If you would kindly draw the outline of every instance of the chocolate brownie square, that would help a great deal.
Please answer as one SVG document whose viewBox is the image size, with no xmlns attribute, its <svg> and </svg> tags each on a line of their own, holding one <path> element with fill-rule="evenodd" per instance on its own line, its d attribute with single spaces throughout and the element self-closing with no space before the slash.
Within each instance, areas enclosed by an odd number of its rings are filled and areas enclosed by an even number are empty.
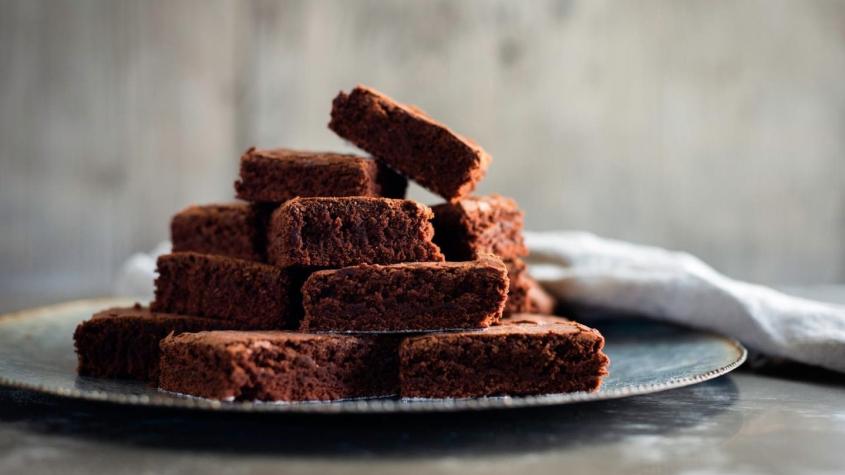
<svg viewBox="0 0 845 475">
<path fill-rule="evenodd" d="M 429 334 L 405 339 L 400 348 L 400 374 L 401 396 L 408 398 L 456 398 L 507 395 L 531 395 L 597 390 L 606 374 L 609 360 L 603 352 L 604 339 L 598 331 L 574 322 L 563 322 L 558 324 L 504 324 L 477 331 Z"/>
<path fill-rule="evenodd" d="M 505 305 L 504 316 L 519 313 L 527 313 L 550 314 L 554 312 L 556 304 L 555 299 L 550 295 L 528 274 L 526 265 L 521 259 L 517 258 L 505 261 L 508 271 L 508 276 L 510 282 L 507 301 Z"/>
<path fill-rule="evenodd" d="M 489 196 L 477 196 L 469 197 L 453 203 L 445 203 L 433 207 L 435 233 L 434 240 L 441 248 L 448 260 L 460 261 L 474 259 L 478 254 L 489 253 L 497 255 L 503 259 L 508 260 L 524 256 L 528 253 L 522 234 L 523 226 L 523 214 L 513 199 L 494 194 Z"/>
<path fill-rule="evenodd" d="M 385 264 L 420 261 L 444 261 L 439 249 L 432 241 L 433 228 L 430 222 L 433 214 L 429 208 L 414 201 L 363 197 L 343 197 L 339 198 L 295 198 L 282 205 L 273 213 L 268 234 L 268 253 L 270 262 L 281 267 L 297 266 L 304 267 L 339 267 L 366 263 Z"/>
<path fill-rule="evenodd" d="M 175 253 L 158 257 L 157 265 L 158 276 L 155 282 L 155 299 L 151 306 L 152 311 L 193 315 L 233 321 L 238 323 L 241 328 L 256 329 L 279 329 L 295 327 L 299 317 L 296 278 L 290 272 L 271 265 L 226 257 L 193 253 Z"/>
<path fill-rule="evenodd" d="M 236 258 L 257 261 L 266 261 L 266 226 L 273 208 L 270 206 L 242 203 L 189 206 L 174 216 L 171 222 L 171 239 L 174 252 L 193 252 L 220 255 Z"/>
<path fill-rule="evenodd" d="M 398 345 L 401 339 L 395 336 L 363 337 L 344 335 L 320 335 L 285 332 L 253 332 L 221 331 L 178 335 L 166 338 L 162 343 L 160 387 L 165 390 L 212 399 L 235 400 L 288 401 L 332 400 L 393 395 L 398 393 Z"/>
<path fill-rule="evenodd" d="M 364 265 L 314 272 L 308 279 L 302 289 L 305 314 L 299 330 L 306 332 L 334 331 L 339 332 L 378 332 L 431 331 L 451 329 L 484 328 L 498 321 L 501 317 L 508 287 L 507 271 L 501 260 L 493 256 L 470 262 L 433 262 L 384 265 Z"/>
<path fill-rule="evenodd" d="M 153 313 L 148 309 L 136 304 L 135 306 L 126 308 L 113 308 L 94 314 L 92 318 L 79 324 L 74 333 L 74 342 L 78 360 L 78 373 L 83 376 L 133 379 L 153 382 L 157 380 L 159 369 L 159 342 L 168 335 L 210 330 L 221 330 L 237 328 L 232 322 L 197 317 L 169 314 Z"/>
<path fill-rule="evenodd" d="M 373 89 L 359 85 L 349 93 L 342 92 L 334 99 L 329 126 L 335 133 L 385 162 L 394 169 L 428 189 L 450 201 L 461 198 L 471 192 L 482 178 L 491 159 L 482 148 L 470 140 L 459 135 L 415 107 L 401 104 Z"/>
<path fill-rule="evenodd" d="M 241 158 L 239 180 L 235 182 L 237 197 L 252 202 L 280 203 L 296 197 L 333 196 L 362 196 L 404 198 L 408 181 L 380 161 L 354 155 L 325 152 L 311 152 L 283 149 L 259 150 L 251 147 Z"/>
</svg>

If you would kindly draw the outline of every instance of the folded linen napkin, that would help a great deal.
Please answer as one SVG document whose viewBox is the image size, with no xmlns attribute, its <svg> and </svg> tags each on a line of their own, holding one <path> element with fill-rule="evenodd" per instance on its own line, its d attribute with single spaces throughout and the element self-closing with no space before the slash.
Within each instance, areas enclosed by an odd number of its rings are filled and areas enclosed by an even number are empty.
<svg viewBox="0 0 845 475">
<path fill-rule="evenodd" d="M 790 296 L 766 287 L 737 281 L 722 275 L 695 257 L 689 254 L 601 238 L 589 233 L 559 231 L 555 232 L 526 232 L 526 238 L 531 254 L 528 260 L 530 273 L 551 293 L 559 299 L 577 304 L 618 311 L 627 315 L 643 315 L 652 318 L 712 331 L 736 338 L 752 349 L 769 356 L 780 357 L 845 373 L 845 307 Z"/>
</svg>

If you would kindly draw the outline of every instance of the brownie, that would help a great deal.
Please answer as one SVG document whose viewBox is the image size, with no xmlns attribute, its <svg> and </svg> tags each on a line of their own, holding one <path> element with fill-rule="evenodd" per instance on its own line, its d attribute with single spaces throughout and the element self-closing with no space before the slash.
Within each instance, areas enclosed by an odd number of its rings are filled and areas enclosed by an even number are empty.
<svg viewBox="0 0 845 475">
<path fill-rule="evenodd" d="M 481 253 L 492 253 L 506 260 L 512 259 L 527 255 L 527 251 L 522 234 L 523 224 L 523 214 L 513 199 L 494 194 L 489 196 L 477 196 L 469 197 L 453 203 L 445 203 L 433 207 L 435 234 L 434 240 L 441 248 L 448 260 L 460 261 L 473 259 Z"/>
<path fill-rule="evenodd" d="M 273 207 L 242 203 L 189 206 L 174 216 L 171 222 L 171 239 L 173 246 L 173 252 L 193 252 L 220 255 L 243 259 L 258 261 L 266 261 L 266 226 Z"/>
<path fill-rule="evenodd" d="M 483 177 L 491 158 L 483 149 L 472 141 L 459 135 L 431 118 L 418 108 L 398 103 L 378 91 L 359 85 L 349 93 L 340 92 L 333 102 L 329 127 L 340 136 L 385 162 L 394 169 L 428 189 L 450 201 L 466 196 Z"/>
<path fill-rule="evenodd" d="M 237 197 L 248 201 L 259 202 L 280 203 L 296 197 L 333 196 L 363 196 L 404 198 L 408 181 L 380 161 L 354 155 L 325 152 L 310 152 L 285 149 L 258 150 L 253 147 L 246 151 L 240 162 L 240 178 L 235 183 Z"/>
<path fill-rule="evenodd" d="M 556 324 L 505 324 L 478 331 L 430 334 L 406 339 L 400 347 L 400 381 L 402 398 L 418 398 L 475 397 L 505 395 L 532 395 L 597 390 L 606 374 L 609 360 L 602 350 L 605 340 L 598 331 L 574 322 L 563 322 Z"/>
<path fill-rule="evenodd" d="M 294 327 L 299 317 L 296 278 L 290 272 L 271 265 L 226 257 L 193 253 L 174 253 L 158 257 L 157 268 L 158 276 L 155 282 L 155 299 L 151 305 L 152 311 L 193 315 L 228 320 L 238 323 L 242 328 L 255 329 L 281 329 Z"/>
<path fill-rule="evenodd" d="M 74 342 L 78 360 L 78 373 L 83 376 L 133 379 L 152 382 L 157 380 L 159 367 L 159 342 L 169 334 L 210 330 L 232 329 L 236 326 L 231 322 L 205 318 L 170 314 L 153 313 L 137 304 L 127 308 L 113 308 L 94 314 L 92 318 L 79 324 L 74 333 Z"/>
<path fill-rule="evenodd" d="M 301 331 L 377 332 L 434 331 L 441 329 L 483 328 L 497 322 L 501 317 L 508 287 L 507 270 L 500 259 L 492 256 L 469 262 L 433 262 L 384 265 L 364 265 L 314 272 L 308 279 L 302 289 L 305 316 L 300 327 Z"/>
<path fill-rule="evenodd" d="M 378 264 L 423 261 L 443 261 L 444 257 L 437 246 L 432 242 L 433 228 L 430 222 L 432 215 L 430 208 L 410 200 L 362 197 L 342 197 L 338 198 L 295 198 L 280 206 L 272 215 L 268 233 L 268 253 L 270 262 L 281 267 L 295 266 L 306 267 L 340 267 L 365 263 Z"/>
<path fill-rule="evenodd" d="M 395 395 L 398 391 L 398 346 L 401 339 L 395 336 L 361 337 L 346 335 L 321 335 L 286 332 L 256 332 L 222 331 L 178 335 L 166 338 L 162 343 L 160 387 L 165 390 L 213 399 L 280 401 L 330 400 Z"/>
<path fill-rule="evenodd" d="M 549 314 L 555 311 L 555 299 L 550 295 L 528 274 L 526 265 L 521 259 L 517 258 L 505 261 L 507 267 L 510 284 L 504 311 L 505 316 L 518 313 L 530 313 Z"/>
</svg>

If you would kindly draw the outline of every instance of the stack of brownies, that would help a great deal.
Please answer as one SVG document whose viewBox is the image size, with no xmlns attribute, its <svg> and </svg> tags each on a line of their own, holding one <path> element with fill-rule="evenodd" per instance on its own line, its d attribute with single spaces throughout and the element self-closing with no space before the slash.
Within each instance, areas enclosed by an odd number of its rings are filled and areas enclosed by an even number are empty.
<svg viewBox="0 0 845 475">
<path fill-rule="evenodd" d="M 240 176 L 234 186 L 240 203 L 189 207 L 172 218 L 173 253 L 158 258 L 155 299 L 150 306 L 109 309 L 80 324 L 74 335 L 81 376 L 144 379 L 164 390 L 213 399 L 301 401 L 396 396 L 405 398 L 519 395 L 597 390 L 608 367 L 603 337 L 594 329 L 552 315 L 554 301 L 528 276 L 522 258 L 528 253 L 522 238 L 523 215 L 512 198 L 470 195 L 491 160 L 478 145 L 445 127 L 414 106 L 399 104 L 377 91 L 361 86 L 334 98 L 329 128 L 375 158 L 344 154 L 250 149 L 240 159 Z M 404 198 L 408 178 L 446 199 L 432 208 Z"/>
</svg>

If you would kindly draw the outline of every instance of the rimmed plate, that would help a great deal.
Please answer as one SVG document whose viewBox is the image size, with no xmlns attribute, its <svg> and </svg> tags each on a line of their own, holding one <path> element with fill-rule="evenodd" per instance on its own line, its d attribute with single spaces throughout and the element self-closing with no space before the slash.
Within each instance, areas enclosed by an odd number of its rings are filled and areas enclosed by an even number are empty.
<svg viewBox="0 0 845 475">
<path fill-rule="evenodd" d="M 600 329 L 607 339 L 606 351 L 611 359 L 610 373 L 599 392 L 591 393 L 554 394 L 526 397 L 500 397 L 465 399 L 436 399 L 416 400 L 376 399 L 330 402 L 279 403 L 223 402 L 181 396 L 160 391 L 137 382 L 78 377 L 75 372 L 76 358 L 73 348 L 72 335 L 77 324 L 97 311 L 114 306 L 125 306 L 132 303 L 122 299 L 97 299 L 77 301 L 19 312 L 0 317 L 0 385 L 16 387 L 64 397 L 122 404 L 221 411 L 347 413 L 436 412 L 496 409 L 546 406 L 635 396 L 686 386 L 708 380 L 730 372 L 745 361 L 747 351 L 735 340 L 697 331 L 644 320 L 612 320 L 601 323 Z"/>
</svg>

